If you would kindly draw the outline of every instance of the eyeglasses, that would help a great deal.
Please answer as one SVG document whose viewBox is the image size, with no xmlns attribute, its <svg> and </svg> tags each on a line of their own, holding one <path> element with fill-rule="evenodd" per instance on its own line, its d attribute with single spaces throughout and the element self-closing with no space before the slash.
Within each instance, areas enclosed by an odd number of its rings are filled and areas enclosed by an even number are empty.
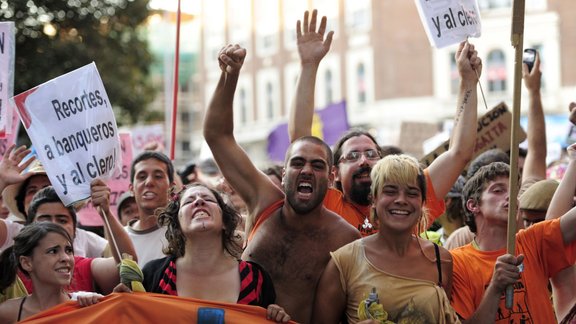
<svg viewBox="0 0 576 324">
<path fill-rule="evenodd" d="M 339 161 L 340 162 L 344 161 L 349 162 L 354 162 L 358 161 L 361 157 L 362 155 L 366 157 L 367 160 L 378 160 L 380 159 L 380 155 L 378 151 L 373 149 L 369 150 L 367 150 L 363 152 L 355 151 L 348 152 L 348 153 L 340 158 Z"/>
</svg>

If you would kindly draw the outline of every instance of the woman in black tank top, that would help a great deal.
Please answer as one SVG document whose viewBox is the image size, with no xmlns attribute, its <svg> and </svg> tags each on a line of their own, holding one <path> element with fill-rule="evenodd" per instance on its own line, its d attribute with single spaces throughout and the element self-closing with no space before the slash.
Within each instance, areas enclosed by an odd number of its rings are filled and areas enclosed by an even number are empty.
<svg viewBox="0 0 576 324">
<path fill-rule="evenodd" d="M 0 271 L 3 275 L 0 279 L 0 291 L 5 292 L 8 287 L 17 283 L 17 269 L 31 278 L 35 288 L 33 293 L 27 296 L 8 300 L 0 305 L 0 323 L 13 323 L 24 319 L 70 299 L 65 289 L 70 283 L 74 267 L 72 239 L 63 227 L 49 222 L 39 222 L 25 226 L 22 230 L 14 239 L 14 245 L 4 251 L 0 257 Z"/>
<path fill-rule="evenodd" d="M 281 307 L 275 304 L 276 297 L 272 281 L 267 272 L 256 263 L 240 260 L 241 244 L 236 237 L 235 230 L 240 219 L 238 212 L 227 203 L 219 192 L 200 183 L 194 183 L 185 187 L 178 193 L 173 193 L 171 202 L 164 208 L 158 210 L 158 224 L 167 227 L 168 248 L 163 249 L 167 257 L 148 262 L 143 269 L 144 279 L 143 284 L 146 291 L 157 293 L 215 301 L 259 306 L 268 309 L 268 317 L 278 319 L 282 322 L 286 322 L 291 318 Z"/>
</svg>

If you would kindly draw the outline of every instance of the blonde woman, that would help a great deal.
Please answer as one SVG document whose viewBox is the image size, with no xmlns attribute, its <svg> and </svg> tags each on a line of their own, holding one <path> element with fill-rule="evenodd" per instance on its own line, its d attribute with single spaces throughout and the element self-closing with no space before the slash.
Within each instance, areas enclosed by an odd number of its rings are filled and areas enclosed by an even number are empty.
<svg viewBox="0 0 576 324">
<path fill-rule="evenodd" d="M 459 321 L 449 302 L 449 298 L 452 281 L 452 260 L 448 251 L 427 240 L 420 238 L 414 234 L 425 228 L 426 211 L 423 207 L 426 199 L 426 183 L 423 171 L 416 159 L 406 155 L 390 155 L 379 161 L 371 171 L 371 194 L 373 198 L 371 209 L 372 218 L 378 225 L 378 233 L 351 243 L 330 254 L 332 257 L 321 278 L 317 291 L 312 321 L 314 323 L 336 323 L 345 316 L 349 323 L 356 323 L 368 317 L 360 318 L 357 310 L 372 302 L 382 304 L 376 317 L 383 322 L 387 320 L 395 323 L 408 320 L 430 323 L 454 323 Z"/>
</svg>

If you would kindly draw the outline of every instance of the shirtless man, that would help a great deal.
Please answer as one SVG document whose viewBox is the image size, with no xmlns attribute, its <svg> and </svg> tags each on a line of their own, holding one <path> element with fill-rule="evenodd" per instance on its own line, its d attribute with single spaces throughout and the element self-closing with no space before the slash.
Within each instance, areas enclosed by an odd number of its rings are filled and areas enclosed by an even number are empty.
<svg viewBox="0 0 576 324">
<path fill-rule="evenodd" d="M 233 99 L 240 71 L 247 51 L 237 45 L 228 45 L 219 52 L 219 62 L 222 73 L 204 119 L 204 136 L 223 175 L 246 203 L 248 212 L 246 232 L 249 236 L 243 259 L 257 262 L 266 269 L 273 279 L 277 296 L 276 302 L 280 305 L 298 322 L 309 322 L 317 283 L 322 272 L 330 257 L 330 252 L 360 237 L 359 232 L 337 215 L 323 207 L 322 203 L 332 177 L 330 171 L 333 164 L 331 149 L 321 140 L 310 136 L 300 138 L 289 147 L 284 164 L 282 190 L 278 187 L 262 172 L 254 166 L 247 155 L 236 141 L 233 134 Z"/>
</svg>

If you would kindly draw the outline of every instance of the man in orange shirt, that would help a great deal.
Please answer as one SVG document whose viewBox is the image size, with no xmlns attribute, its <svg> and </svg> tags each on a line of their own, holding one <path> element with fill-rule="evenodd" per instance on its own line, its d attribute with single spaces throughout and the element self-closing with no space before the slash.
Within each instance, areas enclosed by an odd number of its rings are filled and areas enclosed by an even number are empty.
<svg viewBox="0 0 576 324">
<path fill-rule="evenodd" d="M 456 61 L 461 79 L 455 123 L 449 150 L 438 157 L 425 171 L 429 197 L 426 202 L 429 224 L 443 213 L 445 208 L 443 200 L 472 156 L 476 139 L 477 107 L 477 92 L 476 87 L 482 67 L 481 59 L 477 55 L 473 45 L 466 42 L 460 45 L 456 55 Z M 371 182 L 370 172 L 375 163 L 382 157 L 382 150 L 372 135 L 364 131 L 353 131 L 346 134 L 334 145 L 334 161 L 335 187 L 328 190 L 324 203 L 327 208 L 339 214 L 366 236 L 376 232 L 375 225 L 370 222 L 370 203 L 369 194 Z M 320 62 L 329 50 L 332 40 L 333 32 L 329 32 L 324 39 L 326 27 L 326 17 L 322 17 L 318 30 L 316 30 L 317 14 L 315 9 L 309 21 L 309 13 L 305 12 L 303 27 L 298 20 L 297 29 L 297 41 L 301 64 L 301 71 L 289 121 L 289 132 L 291 141 L 310 134 L 313 120 L 315 80 Z"/>
<path fill-rule="evenodd" d="M 509 166 L 502 162 L 495 162 L 481 168 L 466 182 L 462 194 L 466 209 L 466 223 L 476 235 L 472 243 L 451 251 L 454 265 L 453 274 L 452 305 L 461 318 L 474 322 L 496 321 L 496 323 L 553 323 L 557 321 L 553 309 L 548 288 L 549 279 L 564 269 L 574 264 L 576 260 L 576 208 L 572 209 L 558 219 L 543 221 L 517 233 L 515 256 L 506 253 L 509 199 Z M 509 310 L 505 306 L 504 288 L 509 285 L 513 285 L 514 291 L 513 307 Z M 576 173 L 576 161 L 571 161 L 572 172 Z"/>
</svg>

